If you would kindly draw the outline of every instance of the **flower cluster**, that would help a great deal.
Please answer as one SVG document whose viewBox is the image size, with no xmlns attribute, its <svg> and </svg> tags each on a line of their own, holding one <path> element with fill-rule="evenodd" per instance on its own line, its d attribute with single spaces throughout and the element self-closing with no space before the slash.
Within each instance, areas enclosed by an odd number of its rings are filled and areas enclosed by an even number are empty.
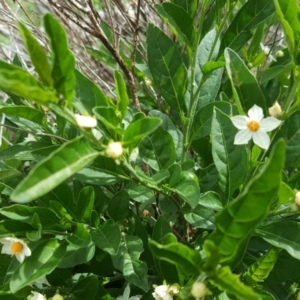
<svg viewBox="0 0 300 300">
<path fill-rule="evenodd" d="M 179 289 L 177 285 L 173 285 L 171 286 L 164 284 L 165 285 L 155 286 L 155 289 L 153 294 L 152 292 L 153 297 L 158 300 L 171 300 L 173 299 L 173 295 L 175 295 L 179 293 Z"/>
</svg>

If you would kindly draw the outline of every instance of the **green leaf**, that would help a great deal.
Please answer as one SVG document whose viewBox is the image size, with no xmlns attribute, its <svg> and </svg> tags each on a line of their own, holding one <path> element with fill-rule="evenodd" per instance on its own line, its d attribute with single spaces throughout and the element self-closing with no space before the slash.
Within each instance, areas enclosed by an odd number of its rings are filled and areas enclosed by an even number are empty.
<svg viewBox="0 0 300 300">
<path fill-rule="evenodd" d="M 202 206 L 203 205 L 198 205 L 192 210 L 187 213 L 184 213 L 184 217 L 187 222 L 194 227 L 198 228 L 207 229 L 213 229 L 215 228 L 214 223 L 214 215 L 215 215 L 213 210 Z"/>
<path fill-rule="evenodd" d="M 110 217 L 116 222 L 121 220 L 127 217 L 129 213 L 129 204 L 130 198 L 127 191 L 125 190 L 121 190 L 121 191 L 115 194 L 109 201 L 107 210 Z"/>
<path fill-rule="evenodd" d="M 196 11 L 197 7 L 197 0 L 171 0 L 171 2 L 181 7 L 187 11 L 190 16 L 193 17 Z"/>
<path fill-rule="evenodd" d="M 295 194 L 294 190 L 285 183 L 282 181 L 281 183 L 277 194 L 278 198 L 277 208 L 278 208 L 283 204 L 291 203 L 291 200 L 293 200 L 295 195 Z"/>
<path fill-rule="evenodd" d="M 152 240 L 149 243 L 149 247 L 153 255 L 158 259 L 164 260 L 170 263 L 175 264 L 179 271 L 186 277 L 193 275 L 199 275 L 201 272 L 201 257 L 199 252 L 183 244 L 179 243 L 170 243 L 166 245 L 162 245 Z"/>
<path fill-rule="evenodd" d="M 246 280 L 252 279 L 255 282 L 262 282 L 268 277 L 276 262 L 281 249 L 272 247 L 266 254 L 258 258 L 249 268 L 246 274 L 246 276 L 250 279 L 246 278 Z"/>
<path fill-rule="evenodd" d="M 12 234 L 16 235 L 16 236 L 20 235 L 24 235 L 27 233 L 31 232 L 36 231 L 36 228 L 33 227 L 29 224 L 27 224 L 21 221 L 13 220 L 3 220 L 1 221 L 0 222 L 0 236 L 3 237 L 9 236 Z"/>
<path fill-rule="evenodd" d="M 211 131 L 212 153 L 216 168 L 217 168 L 219 176 L 219 185 L 220 187 L 227 197 L 228 201 L 230 200 L 233 193 L 244 181 L 247 171 L 247 154 L 245 145 L 234 146 L 234 137 L 237 131 L 233 125 L 229 117 L 216 108 L 214 108 Z"/>
<path fill-rule="evenodd" d="M 52 51 L 53 66 L 52 73 L 52 77 L 54 81 L 54 86 L 59 95 L 61 95 L 66 102 L 69 103 L 73 100 L 75 89 L 76 82 L 75 77 L 75 59 L 71 51 L 68 47 L 67 36 L 63 26 L 49 13 L 44 16 L 44 24 L 46 32 L 49 38 Z"/>
<path fill-rule="evenodd" d="M 126 84 L 122 76 L 119 71 L 116 70 L 114 74 L 114 75 L 116 86 L 117 105 L 119 113 L 120 113 L 120 118 L 118 119 L 122 119 L 125 117 L 129 103 L 130 103 L 127 91 Z"/>
<path fill-rule="evenodd" d="M 74 212 L 75 218 L 76 218 L 78 222 L 89 223 L 91 215 L 94 205 L 94 200 L 95 196 L 93 187 L 87 186 L 80 191 L 78 198 L 76 207 Z"/>
<path fill-rule="evenodd" d="M 3 114 L 11 115 L 23 118 L 29 120 L 38 124 L 43 125 L 44 121 L 44 117 L 43 113 L 39 110 L 35 109 L 31 107 L 23 106 L 3 106 L 1 107 L 0 108 L 0 113 L 5 113 Z"/>
<path fill-rule="evenodd" d="M 98 154 L 89 144 L 84 137 L 80 137 L 63 145 L 58 149 L 54 151 L 51 155 L 36 165 L 34 167 L 27 176 L 17 187 L 11 195 L 12 200 L 19 203 L 24 203 L 29 202 L 47 193 L 78 171 L 93 161 Z"/>
<path fill-rule="evenodd" d="M 10 290 L 14 293 L 26 286 L 30 284 L 41 277 L 50 273 L 55 269 L 61 260 L 64 255 L 66 251 L 66 243 L 61 244 L 55 239 L 50 239 L 39 244 L 33 251 L 31 256 L 27 257 L 23 263 L 18 266 L 14 272 L 10 282 Z"/>
<path fill-rule="evenodd" d="M 300 260 L 300 226 L 297 222 L 290 220 L 283 220 L 264 226 L 262 226 L 255 230 L 256 235 L 261 237 L 270 244 L 275 247 L 279 248 L 284 249 L 293 257 Z"/>
<path fill-rule="evenodd" d="M 192 47 L 194 39 L 194 35 L 193 20 L 186 11 L 186 10 L 179 6 L 168 2 L 160 5 L 155 5 L 155 8 L 165 22 L 169 24 L 173 32 L 179 39 L 183 44 L 186 44 Z"/>
<path fill-rule="evenodd" d="M 292 57 L 295 59 L 298 51 L 297 47 L 300 39 L 300 32 L 299 9 L 299 5 L 297 0 L 274 0 L 277 15 L 282 26 L 285 36 L 288 47 Z"/>
<path fill-rule="evenodd" d="M 58 99 L 53 91 L 49 89 L 43 88 L 36 78 L 24 70 L 16 66 L 0 61 L 0 89 L 5 92 L 14 94 L 17 96 L 38 102 L 38 103 L 45 104 L 46 102 L 50 102 L 57 103 Z"/>
<path fill-rule="evenodd" d="M 143 247 L 143 243 L 141 239 L 135 236 L 123 235 L 121 245 L 117 255 L 112 257 L 114 266 L 123 273 L 124 277 L 128 282 L 137 286 L 146 291 L 148 290 L 147 266 L 145 262 L 143 262 L 139 259 L 141 254 L 144 250 Z"/>
<path fill-rule="evenodd" d="M 139 203 L 142 203 L 147 201 L 151 202 L 151 199 L 153 203 L 155 200 L 154 192 L 151 189 L 139 184 L 136 184 L 132 182 L 130 182 L 130 183 L 126 188 L 131 199 Z"/>
<path fill-rule="evenodd" d="M 147 43 L 148 47 L 147 51 L 148 55 L 148 63 L 155 85 L 166 101 L 171 108 L 178 110 L 182 109 L 184 105 L 184 101 L 183 101 L 186 88 L 187 71 L 185 69 L 181 55 L 175 44 L 159 29 L 150 23 L 147 32 Z"/>
<path fill-rule="evenodd" d="M 203 66 L 201 70 L 204 76 L 207 76 L 214 71 L 225 66 L 225 62 L 221 61 L 216 61 L 218 62 L 212 61 L 207 61 Z"/>
<path fill-rule="evenodd" d="M 48 61 L 47 56 L 45 51 L 38 41 L 32 34 L 30 30 L 24 25 L 20 22 L 18 24 L 20 33 L 25 44 L 27 50 L 30 56 L 31 61 L 42 82 L 51 87 L 53 86 L 53 80 L 51 74 L 52 70 L 51 66 Z"/>
<path fill-rule="evenodd" d="M 98 289 L 99 283 L 97 276 L 93 275 L 92 276 L 88 276 L 84 278 L 79 280 L 74 286 L 72 290 L 72 294 L 76 297 L 75 298 L 79 300 L 84 299 L 90 299 L 88 300 L 96 299 L 95 297 L 97 293 Z"/>
<path fill-rule="evenodd" d="M 197 206 L 199 199 L 200 195 L 200 191 L 199 187 L 195 181 L 193 180 L 183 180 L 173 187 L 172 186 L 172 190 L 176 193 L 186 202 L 193 208 Z"/>
<path fill-rule="evenodd" d="M 207 208 L 209 208 L 213 210 L 218 210 L 216 211 L 223 209 L 223 205 L 221 201 L 220 197 L 217 193 L 213 192 L 205 192 L 207 193 L 200 194 L 200 195 L 198 203 L 203 206 Z"/>
<path fill-rule="evenodd" d="M 251 287 L 244 285 L 240 280 L 238 275 L 232 273 L 229 267 L 227 265 L 226 267 L 222 267 L 218 272 L 215 277 L 210 280 L 211 283 L 216 286 L 221 290 L 225 291 L 229 294 L 236 296 L 240 299 L 255 300 L 259 300 L 261 299 L 258 294 L 257 294 L 253 291 Z"/>
<path fill-rule="evenodd" d="M 234 96 L 239 98 L 243 107 L 248 110 L 255 104 L 261 107 L 266 113 L 266 102 L 263 94 L 254 75 L 251 73 L 243 61 L 236 52 L 231 49 L 227 48 L 224 53 L 226 64 L 227 73 L 232 85 L 233 92 L 238 94 Z"/>
<path fill-rule="evenodd" d="M 69 243 L 79 248 L 84 247 L 88 247 L 88 246 L 91 242 L 91 237 L 88 231 L 85 226 L 85 224 L 79 223 L 78 224 L 77 222 L 75 231 L 69 236 L 66 239 L 68 242 Z"/>
<path fill-rule="evenodd" d="M 112 220 L 108 220 L 100 227 L 96 230 L 91 232 L 92 239 L 96 246 L 112 255 L 116 255 L 118 252 L 120 246 L 121 240 L 121 233 L 119 228 L 117 224 L 115 224 Z"/>
<path fill-rule="evenodd" d="M 103 123 L 103 124 L 107 129 L 111 129 L 119 134 L 121 134 L 123 133 L 123 129 L 120 127 L 121 123 L 121 122 L 117 114 L 116 108 L 112 107 L 107 107 L 99 106 L 101 107 L 96 107 L 92 110 L 98 120 Z"/>
<path fill-rule="evenodd" d="M 216 217 L 216 230 L 209 236 L 209 240 L 213 241 L 219 250 L 221 258 L 220 262 L 223 264 L 233 262 L 246 245 L 247 242 L 257 226 L 266 216 L 269 212 L 272 199 L 275 195 L 279 187 L 281 180 L 281 172 L 284 163 L 285 145 L 283 141 L 279 141 L 274 147 L 272 152 L 267 162 L 259 174 L 254 177 L 245 187 L 243 192 L 233 201 L 228 204 Z"/>
<path fill-rule="evenodd" d="M 145 138 L 140 142 L 139 147 L 139 154 L 142 160 L 149 165 L 155 170 L 158 171 L 163 169 L 167 169 L 169 167 L 175 162 L 176 158 L 175 146 L 173 140 L 172 136 L 166 131 L 160 127 L 150 136 Z"/>
<path fill-rule="evenodd" d="M 123 140 L 124 145 L 126 146 L 130 146 L 133 148 L 137 146 L 142 139 L 146 136 L 150 134 L 154 131 L 159 127 L 161 123 L 160 119 L 156 118 L 144 117 L 146 118 L 139 119 L 130 123 L 130 124 L 126 129 L 124 133 Z"/>
<path fill-rule="evenodd" d="M 91 114 L 94 107 L 101 106 L 105 107 L 109 105 L 105 95 L 104 94 L 100 88 L 92 81 L 78 70 L 76 69 L 75 68 L 76 84 L 76 97 L 83 105 L 89 114 Z"/>
<path fill-rule="evenodd" d="M 225 48 L 228 47 L 236 51 L 242 48 L 252 36 L 252 30 L 271 16 L 275 11 L 274 5 L 272 0 L 254 0 L 250 1 L 247 1 L 237 14 L 227 30 L 222 40 L 220 52 L 221 54 Z"/>
</svg>

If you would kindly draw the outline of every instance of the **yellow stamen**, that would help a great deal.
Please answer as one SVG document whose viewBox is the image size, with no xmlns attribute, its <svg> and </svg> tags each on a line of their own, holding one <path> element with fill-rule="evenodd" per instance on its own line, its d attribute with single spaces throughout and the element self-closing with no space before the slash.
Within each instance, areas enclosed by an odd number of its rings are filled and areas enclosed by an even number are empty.
<svg viewBox="0 0 300 300">
<path fill-rule="evenodd" d="M 247 126 L 250 131 L 254 131 L 254 132 L 258 130 L 260 127 L 259 123 L 257 121 L 251 120 L 253 121 L 249 121 L 247 124 Z"/>
<path fill-rule="evenodd" d="M 15 254 L 20 254 L 18 253 L 22 252 L 23 248 L 23 245 L 19 242 L 14 242 L 11 247 L 12 253 Z"/>
</svg>

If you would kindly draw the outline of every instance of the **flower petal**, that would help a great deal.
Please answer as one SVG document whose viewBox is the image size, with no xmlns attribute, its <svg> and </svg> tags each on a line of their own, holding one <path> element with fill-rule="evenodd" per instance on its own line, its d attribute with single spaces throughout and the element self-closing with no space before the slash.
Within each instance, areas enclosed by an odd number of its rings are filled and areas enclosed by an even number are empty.
<svg viewBox="0 0 300 300">
<path fill-rule="evenodd" d="M 253 134 L 250 130 L 247 129 L 239 131 L 235 136 L 234 143 L 236 145 L 238 145 L 247 144 L 251 138 Z"/>
<path fill-rule="evenodd" d="M 260 122 L 260 129 L 266 132 L 272 131 L 273 130 L 279 126 L 282 122 L 279 120 L 273 117 L 268 117 L 264 119 Z"/>
<path fill-rule="evenodd" d="M 231 120 L 234 126 L 240 130 L 248 128 L 247 127 L 247 123 L 249 120 L 249 118 L 245 116 L 239 115 L 237 116 L 231 117 Z"/>
<path fill-rule="evenodd" d="M 15 242 L 16 239 L 15 238 L 7 237 L 6 238 L 2 238 L 0 239 L 0 243 L 5 244 L 3 245 L 8 244 L 13 244 L 11 243 Z"/>
<path fill-rule="evenodd" d="M 11 248 L 11 244 L 6 244 L 2 247 L 1 254 L 4 254 L 13 255 Z"/>
<path fill-rule="evenodd" d="M 15 255 L 18 261 L 21 263 L 24 261 L 25 257 L 25 256 L 24 252 L 20 252 L 20 253 Z"/>
<path fill-rule="evenodd" d="M 255 120 L 259 122 L 263 119 L 264 116 L 262 108 L 256 105 L 255 105 L 248 111 L 248 115 L 251 120 Z"/>
<path fill-rule="evenodd" d="M 267 150 L 269 148 L 270 142 L 270 138 L 267 133 L 261 130 L 259 130 L 253 133 L 253 140 L 255 144 L 262 148 Z"/>
</svg>

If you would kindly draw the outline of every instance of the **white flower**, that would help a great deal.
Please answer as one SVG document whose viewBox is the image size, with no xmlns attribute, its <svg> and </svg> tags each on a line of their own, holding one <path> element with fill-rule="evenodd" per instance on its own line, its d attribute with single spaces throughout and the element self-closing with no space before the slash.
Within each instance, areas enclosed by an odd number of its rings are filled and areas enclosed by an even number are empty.
<svg viewBox="0 0 300 300">
<path fill-rule="evenodd" d="M 22 263 L 24 261 L 25 257 L 25 256 L 29 256 L 31 255 L 31 251 L 30 249 L 24 241 L 16 238 L 7 237 L 5 238 L 0 239 L 0 243 L 4 244 L 3 245 L 1 252 L 3 254 L 15 255 L 18 260 Z"/>
<path fill-rule="evenodd" d="M 123 152 L 123 148 L 120 142 L 110 142 L 107 147 L 105 152 L 108 157 L 115 159 L 119 158 L 122 154 Z"/>
<path fill-rule="evenodd" d="M 37 292 L 34 291 L 30 292 L 34 295 L 30 295 L 28 298 L 28 300 L 47 300 L 45 296 Z"/>
<path fill-rule="evenodd" d="M 240 115 L 232 117 L 231 119 L 235 127 L 241 130 L 235 135 L 234 144 L 236 145 L 247 144 L 252 137 L 254 142 L 254 143 L 260 147 L 264 149 L 268 149 L 270 142 L 270 138 L 266 132 L 271 131 L 278 127 L 281 123 L 277 118 L 271 117 L 264 118 L 263 111 L 261 108 L 255 105 L 247 112 L 249 117 Z"/>
<path fill-rule="evenodd" d="M 282 111 L 281 107 L 277 101 L 276 101 L 273 106 L 269 108 L 269 112 L 271 116 L 277 118 L 281 115 Z"/>
<path fill-rule="evenodd" d="M 158 300 L 172 300 L 173 298 L 169 293 L 169 287 L 166 285 L 162 285 L 155 287 L 155 290 L 153 294 L 152 292 L 153 297 Z"/>
<path fill-rule="evenodd" d="M 76 121 L 79 127 L 86 128 L 92 128 L 97 126 L 97 122 L 96 118 L 90 116 L 86 116 L 77 114 L 74 114 Z"/>
<path fill-rule="evenodd" d="M 128 284 L 127 287 L 126 287 L 122 296 L 118 296 L 117 299 L 118 300 L 138 300 L 141 298 L 138 296 L 133 296 L 129 298 L 130 292 L 130 288 Z"/>
</svg>

